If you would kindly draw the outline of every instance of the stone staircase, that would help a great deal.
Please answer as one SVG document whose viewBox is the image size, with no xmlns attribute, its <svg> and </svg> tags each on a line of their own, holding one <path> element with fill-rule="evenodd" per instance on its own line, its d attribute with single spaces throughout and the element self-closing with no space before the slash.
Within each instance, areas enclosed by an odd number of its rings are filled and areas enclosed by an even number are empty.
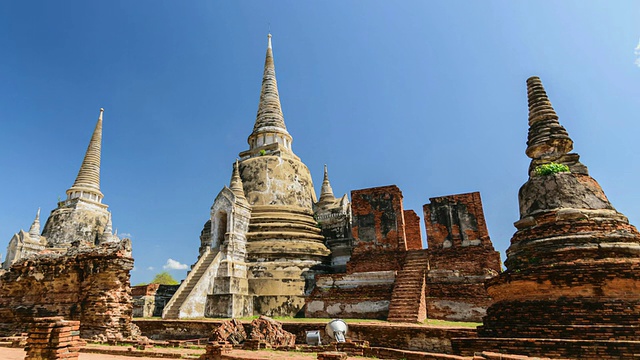
<svg viewBox="0 0 640 360">
<path fill-rule="evenodd" d="M 402 269 L 397 274 L 389 307 L 389 312 L 387 320 L 391 322 L 408 322 L 412 323 L 421 322 L 426 319 L 426 274 L 428 266 L 428 261 L 427 252 L 423 250 L 416 250 L 414 251 L 408 251 Z"/>
<path fill-rule="evenodd" d="M 194 288 L 208 268 L 211 263 L 216 257 L 219 251 L 207 248 L 206 252 L 198 261 L 182 283 L 174 295 L 164 308 L 162 318 L 165 319 L 180 319 L 180 309 Z"/>
</svg>

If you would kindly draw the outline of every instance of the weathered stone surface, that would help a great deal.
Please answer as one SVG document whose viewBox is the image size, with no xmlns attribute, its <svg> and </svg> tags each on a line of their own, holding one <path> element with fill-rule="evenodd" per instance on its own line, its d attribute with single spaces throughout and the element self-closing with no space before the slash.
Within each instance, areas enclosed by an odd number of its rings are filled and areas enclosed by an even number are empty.
<svg viewBox="0 0 640 360">
<path fill-rule="evenodd" d="M 240 165 L 240 173 L 243 183 L 247 200 L 252 205 L 279 205 L 301 207 L 311 210 L 316 198 L 310 173 L 307 167 L 299 160 L 266 155 L 241 160 Z"/>
<path fill-rule="evenodd" d="M 394 283 L 396 277 L 394 271 L 382 271 L 380 272 L 369 272 L 349 274 L 337 274 L 318 276 L 316 286 L 306 305 L 305 312 L 306 317 L 313 317 L 332 318 L 336 317 L 351 318 L 364 318 L 387 319 L 389 304 Z"/>
<path fill-rule="evenodd" d="M 121 340 L 138 336 L 137 327 L 131 323 L 132 305 L 129 281 L 129 273 L 133 266 L 130 240 L 124 240 L 116 244 L 107 244 L 97 247 L 70 247 L 65 254 L 54 253 L 42 254 L 14 264 L 11 269 L 0 277 L 0 331 L 8 335 L 24 332 L 34 317 L 51 316 L 61 316 L 66 319 L 81 321 L 80 333 L 82 337 L 100 340 Z"/>
<path fill-rule="evenodd" d="M 14 235 L 7 246 L 6 257 L 2 267 L 5 270 L 9 269 L 11 265 L 21 259 L 24 259 L 32 256 L 44 250 L 46 246 L 46 239 L 40 236 L 34 237 L 22 230 Z"/>
<path fill-rule="evenodd" d="M 575 174 L 571 173 L 558 173 L 545 176 L 535 176 L 530 178 L 521 188 L 519 192 L 520 214 L 521 218 L 533 215 L 538 212 L 556 209 L 587 209 L 591 210 L 600 209 L 615 210 L 609 202 L 601 188 L 594 179 L 586 175 Z"/>
<path fill-rule="evenodd" d="M 108 221 L 109 214 L 106 209 L 106 205 L 102 206 L 76 199 L 59 203 L 59 207 L 52 211 L 44 227 L 42 235 L 47 239 L 49 246 L 54 247 L 64 247 L 68 246 L 73 242 L 80 241 L 86 244 L 94 244 L 98 243 L 100 238 L 103 233 Z"/>
<path fill-rule="evenodd" d="M 252 321 L 251 324 L 251 330 L 249 338 L 252 340 L 256 340 L 264 342 L 274 347 L 281 346 L 292 346 L 295 344 L 296 336 L 282 329 L 282 324 L 266 316 L 260 316 L 259 318 Z"/>
</svg>

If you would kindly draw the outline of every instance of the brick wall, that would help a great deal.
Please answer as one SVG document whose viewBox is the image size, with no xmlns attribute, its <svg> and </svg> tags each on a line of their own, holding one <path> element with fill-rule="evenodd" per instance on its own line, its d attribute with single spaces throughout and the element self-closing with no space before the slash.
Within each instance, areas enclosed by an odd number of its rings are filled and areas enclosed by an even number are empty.
<svg viewBox="0 0 640 360">
<path fill-rule="evenodd" d="M 375 249 L 381 250 L 400 251 L 406 251 L 405 226 L 401 191 L 396 185 L 387 186 L 351 191 L 353 223 L 352 232 L 355 243 L 354 254 Z"/>
<path fill-rule="evenodd" d="M 479 192 L 470 193 L 430 198 L 430 202 L 423 207 L 426 227 L 429 257 L 429 271 L 427 275 L 427 314 L 429 318 L 452 320 L 481 321 L 492 301 L 485 289 L 484 282 L 501 271 L 500 254 L 494 249 L 488 234 Z"/>
<path fill-rule="evenodd" d="M 479 192 L 469 193 L 430 198 L 430 203 L 423 205 L 425 227 L 426 225 L 428 247 L 431 249 L 440 248 L 444 246 L 457 247 L 470 244 L 475 245 L 492 246 L 489 236 L 484 216 L 480 194 Z"/>
<path fill-rule="evenodd" d="M 412 210 L 404 210 L 405 229 L 407 248 L 409 250 L 419 250 L 423 248 L 422 241 L 422 237 L 420 223 L 420 219 L 416 212 Z"/>
<path fill-rule="evenodd" d="M 636 359 L 640 351 L 640 342 L 634 341 L 578 340 L 548 339 L 484 338 L 454 338 L 452 342 L 453 350 L 455 354 L 470 356 L 477 352 L 484 351 L 540 357 L 571 359 L 598 359 L 602 360 L 625 359 Z"/>
<path fill-rule="evenodd" d="M 126 240 L 118 244 L 108 244 L 95 248 L 71 248 L 64 254 L 44 254 L 13 265 L 11 269 L 0 277 L 0 333 L 7 335 L 24 332 L 34 317 L 62 316 L 66 320 L 81 320 L 80 332 L 83 338 L 118 340 L 134 336 L 136 329 L 131 323 L 132 303 L 129 281 L 130 271 L 133 267 L 133 260 L 130 256 L 130 243 Z"/>
</svg>

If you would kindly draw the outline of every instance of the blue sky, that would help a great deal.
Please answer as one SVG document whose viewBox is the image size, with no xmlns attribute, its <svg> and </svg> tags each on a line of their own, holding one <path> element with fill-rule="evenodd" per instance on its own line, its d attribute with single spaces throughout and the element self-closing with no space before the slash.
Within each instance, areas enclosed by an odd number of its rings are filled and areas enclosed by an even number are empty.
<svg viewBox="0 0 640 360">
<path fill-rule="evenodd" d="M 255 121 L 269 25 L 272 33 L 277 76 L 286 124 L 294 139 L 293 148 L 311 170 L 317 192 L 321 184 L 323 164 L 328 164 L 331 182 L 337 196 L 355 189 L 395 184 L 404 192 L 404 207 L 419 212 L 430 197 L 480 190 L 491 238 L 503 257 L 518 218 L 517 190 L 527 179 L 528 158 L 524 154 L 527 130 L 526 77 L 540 75 L 562 123 L 575 142 L 575 149 L 613 203 L 633 224 L 640 225 L 640 162 L 638 158 L 640 71 L 634 51 L 640 40 L 640 3 L 633 1 L 323 1 L 233 1 L 97 1 L 3 1 L 0 5 L 0 250 L 3 254 L 13 233 L 30 226 L 38 206 L 47 215 L 74 181 L 101 106 L 105 108 L 102 163 L 102 190 L 119 232 L 131 235 L 136 263 L 132 283 L 148 281 L 171 259 L 190 266 L 196 259 L 200 233 L 216 194 L 229 180 L 234 159 L 249 146 L 245 143 Z M 183 278 L 186 270 L 170 270 L 176 278 Z"/>
</svg>

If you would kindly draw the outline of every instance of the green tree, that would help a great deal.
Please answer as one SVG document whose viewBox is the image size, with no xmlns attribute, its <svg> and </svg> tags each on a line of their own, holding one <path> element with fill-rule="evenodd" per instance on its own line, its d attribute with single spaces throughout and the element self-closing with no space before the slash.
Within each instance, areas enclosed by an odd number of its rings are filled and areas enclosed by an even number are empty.
<svg viewBox="0 0 640 360">
<path fill-rule="evenodd" d="M 178 285 L 179 283 L 176 279 L 172 278 L 174 277 L 166 271 L 164 271 L 155 275 L 154 279 L 149 283 L 154 283 L 164 285 Z"/>
</svg>

